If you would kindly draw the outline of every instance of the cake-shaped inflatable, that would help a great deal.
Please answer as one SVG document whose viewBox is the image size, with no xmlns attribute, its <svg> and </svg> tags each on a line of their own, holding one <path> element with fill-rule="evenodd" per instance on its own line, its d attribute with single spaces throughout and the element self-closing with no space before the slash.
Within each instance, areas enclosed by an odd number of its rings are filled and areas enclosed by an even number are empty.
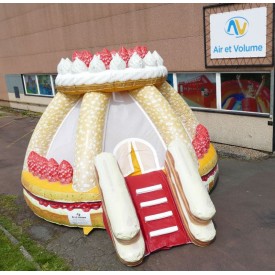
<svg viewBox="0 0 275 275">
<path fill-rule="evenodd" d="M 68 226 L 83 228 L 86 235 L 94 228 L 106 228 L 113 242 L 120 260 L 127 265 L 135 265 L 140 263 L 145 255 L 157 250 L 191 242 L 199 246 L 209 245 L 214 239 L 216 233 L 212 220 L 215 213 L 215 208 L 209 196 L 209 191 L 213 188 L 218 176 L 217 154 L 210 140 L 207 129 L 198 122 L 192 111 L 179 94 L 166 82 L 167 70 L 160 55 L 156 51 L 151 52 L 141 45 L 131 49 L 122 48 L 111 52 L 106 49 L 94 54 L 87 51 L 75 52 L 71 59 L 62 59 L 57 67 L 56 87 L 58 92 L 44 112 L 35 129 L 27 149 L 22 175 L 23 192 L 27 203 L 35 214 L 50 222 Z"/>
</svg>

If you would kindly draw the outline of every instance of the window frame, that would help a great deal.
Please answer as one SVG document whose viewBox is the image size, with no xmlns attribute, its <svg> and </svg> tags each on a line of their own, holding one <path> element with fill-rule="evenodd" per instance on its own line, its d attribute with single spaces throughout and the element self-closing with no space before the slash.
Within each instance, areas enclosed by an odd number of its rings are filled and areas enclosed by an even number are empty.
<svg viewBox="0 0 275 275">
<path fill-rule="evenodd" d="M 212 73 L 216 74 L 216 108 L 197 107 L 189 106 L 192 110 L 197 111 L 205 112 L 220 113 L 236 115 L 254 116 L 259 117 L 266 117 L 273 118 L 274 90 L 274 68 L 270 71 L 226 71 L 222 72 L 212 71 L 208 71 L 190 72 L 192 71 L 185 72 L 181 71 L 173 72 L 168 72 L 174 75 L 173 76 L 174 89 L 178 92 L 178 85 L 177 74 L 205 74 Z M 247 73 L 251 74 L 255 73 L 256 74 L 270 74 L 270 109 L 269 113 L 250 112 L 246 111 L 228 110 L 222 109 L 221 78 L 221 74 L 231 74 L 229 73 L 237 74 L 235 73 L 242 74 L 247 74 Z"/>
<path fill-rule="evenodd" d="M 53 73 L 44 74 L 42 73 L 37 74 L 33 73 L 28 73 L 30 74 L 22 74 L 23 83 L 24 91 L 24 95 L 27 96 L 44 97 L 49 98 L 53 98 L 56 94 L 56 92 L 53 79 L 53 75 L 57 75 Z M 45 75 L 50 76 L 51 87 L 52 89 L 52 95 L 47 95 L 41 94 L 39 86 L 38 76 L 43 76 Z M 34 75 L 35 77 L 36 89 L 37 87 L 38 94 L 31 94 L 27 92 L 26 80 L 25 77 L 29 75 Z"/>
</svg>

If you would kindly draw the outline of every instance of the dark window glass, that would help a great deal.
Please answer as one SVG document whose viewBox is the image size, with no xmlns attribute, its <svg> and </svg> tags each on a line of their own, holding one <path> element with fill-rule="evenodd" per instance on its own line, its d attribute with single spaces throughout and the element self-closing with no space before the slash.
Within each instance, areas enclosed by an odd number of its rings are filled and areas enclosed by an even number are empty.
<svg viewBox="0 0 275 275">
<path fill-rule="evenodd" d="M 26 93 L 29 94 L 38 94 L 38 90 L 37 88 L 35 75 L 24 75 L 25 82 L 26 86 Z"/>
<path fill-rule="evenodd" d="M 167 80 L 168 83 L 173 87 L 174 87 L 173 74 L 172 73 L 168 73 Z"/>
<path fill-rule="evenodd" d="M 51 83 L 50 75 L 38 75 L 38 79 L 39 89 L 41 95 L 53 95 L 53 91 Z"/>
</svg>

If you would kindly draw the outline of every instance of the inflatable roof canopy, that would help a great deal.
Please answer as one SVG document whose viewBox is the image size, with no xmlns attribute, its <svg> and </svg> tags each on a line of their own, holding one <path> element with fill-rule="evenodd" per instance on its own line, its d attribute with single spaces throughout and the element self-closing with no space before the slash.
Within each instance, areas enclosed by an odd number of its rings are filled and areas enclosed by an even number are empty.
<svg viewBox="0 0 275 275">
<path fill-rule="evenodd" d="M 127 265 L 132 266 L 141 263 L 144 257 L 154 251 L 192 242 L 199 246 L 206 246 L 214 240 L 216 233 L 212 220 L 216 210 L 209 195 L 218 177 L 217 154 L 210 141 L 207 129 L 199 123 L 189 107 L 178 93 L 166 82 L 167 70 L 160 55 L 156 51 L 152 53 L 142 46 L 138 46 L 133 49 L 122 48 L 118 51 L 109 51 L 105 49 L 93 55 L 89 51 L 74 52 L 72 59 L 62 59 L 57 67 L 58 73 L 55 83 L 58 92 L 44 112 L 35 129 L 28 146 L 22 173 L 23 190 L 26 202 L 35 214 L 50 222 L 72 227 L 81 227 L 86 235 L 94 228 L 106 229 L 112 240 L 119 259 Z"/>
</svg>

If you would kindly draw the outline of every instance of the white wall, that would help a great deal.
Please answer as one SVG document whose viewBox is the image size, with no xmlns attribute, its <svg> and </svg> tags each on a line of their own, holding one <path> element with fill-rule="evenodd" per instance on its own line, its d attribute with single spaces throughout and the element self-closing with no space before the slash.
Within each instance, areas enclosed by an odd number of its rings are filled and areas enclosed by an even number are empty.
<svg viewBox="0 0 275 275">
<path fill-rule="evenodd" d="M 13 108 L 27 110 L 37 112 L 43 112 L 51 101 L 53 99 L 48 97 L 28 96 L 23 95 L 25 94 L 20 94 L 20 99 L 16 98 L 14 94 L 12 93 L 8 93 L 8 96 L 10 101 L 9 106 Z M 1 105 L 5 105 L 3 104 L 1 103 Z"/>
<path fill-rule="evenodd" d="M 216 142 L 243 147 L 250 148 L 263 151 L 272 152 L 273 134 L 273 127 L 268 125 L 268 121 L 272 120 L 271 118 L 257 117 L 253 116 L 233 115 L 218 113 L 213 113 L 201 112 L 195 111 L 195 114 L 201 124 L 202 123 L 209 131 L 212 142 Z"/>
</svg>

